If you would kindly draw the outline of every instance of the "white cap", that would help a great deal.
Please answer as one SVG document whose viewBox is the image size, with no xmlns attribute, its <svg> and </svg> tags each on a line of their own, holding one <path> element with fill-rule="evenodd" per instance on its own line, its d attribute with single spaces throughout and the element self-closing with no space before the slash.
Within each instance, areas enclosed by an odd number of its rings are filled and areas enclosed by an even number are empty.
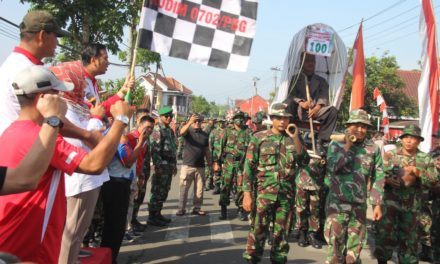
<svg viewBox="0 0 440 264">
<path fill-rule="evenodd" d="M 16 95 L 23 95 L 30 94 L 39 93 L 52 90 L 56 90 L 65 92 L 72 91 L 75 85 L 72 83 L 60 81 L 49 69 L 43 66 L 39 65 L 33 65 L 26 68 L 20 72 L 14 77 L 12 85 Z"/>
</svg>

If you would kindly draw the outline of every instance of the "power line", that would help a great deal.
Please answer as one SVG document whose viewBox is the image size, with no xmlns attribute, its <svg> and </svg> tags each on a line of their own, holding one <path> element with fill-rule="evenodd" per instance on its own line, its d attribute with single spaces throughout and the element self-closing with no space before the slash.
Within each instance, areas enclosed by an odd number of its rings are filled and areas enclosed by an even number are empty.
<svg viewBox="0 0 440 264">
<path fill-rule="evenodd" d="M 388 7 L 369 17 L 363 20 L 363 22 L 365 22 L 374 18 L 392 9 L 406 1 L 407 0 L 399 0 L 399 1 Z M 354 27 L 360 25 L 360 22 L 357 23 L 352 25 L 338 31 L 338 32 L 342 32 Z"/>
<path fill-rule="evenodd" d="M 382 21 L 373 25 L 366 27 L 363 30 L 364 32 L 370 30 L 375 27 L 383 25 L 385 23 L 389 22 L 394 19 L 399 17 L 407 13 L 412 11 L 418 7 L 422 6 L 419 4 L 415 6 L 396 15 L 388 19 Z M 357 34 L 356 33 L 358 32 L 354 31 L 356 32 L 349 33 L 345 35 L 340 36 L 344 38 L 350 36 Z"/>
</svg>

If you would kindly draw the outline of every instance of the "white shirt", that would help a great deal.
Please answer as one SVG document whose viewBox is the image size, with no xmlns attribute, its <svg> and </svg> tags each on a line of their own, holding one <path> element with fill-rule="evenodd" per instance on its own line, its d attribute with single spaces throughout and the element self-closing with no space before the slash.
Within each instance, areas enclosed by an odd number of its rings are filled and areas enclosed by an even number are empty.
<svg viewBox="0 0 440 264">
<path fill-rule="evenodd" d="M 0 136 L 6 128 L 10 126 L 11 123 L 17 119 L 20 111 L 20 106 L 17 99 L 16 95 L 13 91 L 12 84 L 14 78 L 16 74 L 23 70 L 27 67 L 33 65 L 33 64 L 27 57 L 20 53 L 12 52 L 7 58 L 4 62 L 0 68 L 0 111 L 1 115 L 0 122 Z"/>
<path fill-rule="evenodd" d="M 79 173 L 74 173 L 70 176 L 65 173 L 65 192 L 67 197 L 74 196 L 81 193 L 95 189 L 101 186 L 105 182 L 109 180 L 109 174 L 106 168 L 101 175 L 90 175 Z M 100 120 L 96 119 L 89 119 L 91 114 L 87 111 L 81 110 L 80 106 L 76 106 L 69 103 L 68 105 L 68 109 L 66 114 L 66 118 L 78 127 L 89 130 L 94 130 L 103 128 L 103 124 Z M 64 138 L 71 144 L 82 148 L 90 152 L 90 150 L 81 140 L 70 138 Z M 88 87 L 92 82 L 87 82 Z M 87 92 L 87 86 L 86 89 Z"/>
</svg>

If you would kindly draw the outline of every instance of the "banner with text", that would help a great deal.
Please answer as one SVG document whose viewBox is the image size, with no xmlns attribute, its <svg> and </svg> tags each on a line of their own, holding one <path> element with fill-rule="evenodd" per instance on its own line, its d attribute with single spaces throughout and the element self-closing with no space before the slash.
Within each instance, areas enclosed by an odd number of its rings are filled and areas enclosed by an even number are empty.
<svg viewBox="0 0 440 264">
<path fill-rule="evenodd" d="M 258 0 L 146 0 L 142 9 L 139 30 L 138 47 L 148 49 L 164 55 L 179 58 L 214 67 L 236 71 L 246 71 L 248 65 L 251 48 L 256 29 L 256 24 Z"/>
</svg>

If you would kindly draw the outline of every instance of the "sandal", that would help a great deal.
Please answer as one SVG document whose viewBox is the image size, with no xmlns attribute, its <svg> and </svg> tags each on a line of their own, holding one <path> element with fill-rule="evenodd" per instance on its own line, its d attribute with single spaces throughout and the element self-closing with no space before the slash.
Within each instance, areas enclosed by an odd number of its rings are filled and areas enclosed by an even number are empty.
<svg viewBox="0 0 440 264">
<path fill-rule="evenodd" d="M 194 209 L 192 212 L 193 215 L 205 216 L 206 214 L 207 213 L 200 209 Z"/>
<path fill-rule="evenodd" d="M 185 210 L 178 210 L 176 213 L 177 216 L 181 216 L 185 215 L 186 211 L 185 213 Z"/>
</svg>

